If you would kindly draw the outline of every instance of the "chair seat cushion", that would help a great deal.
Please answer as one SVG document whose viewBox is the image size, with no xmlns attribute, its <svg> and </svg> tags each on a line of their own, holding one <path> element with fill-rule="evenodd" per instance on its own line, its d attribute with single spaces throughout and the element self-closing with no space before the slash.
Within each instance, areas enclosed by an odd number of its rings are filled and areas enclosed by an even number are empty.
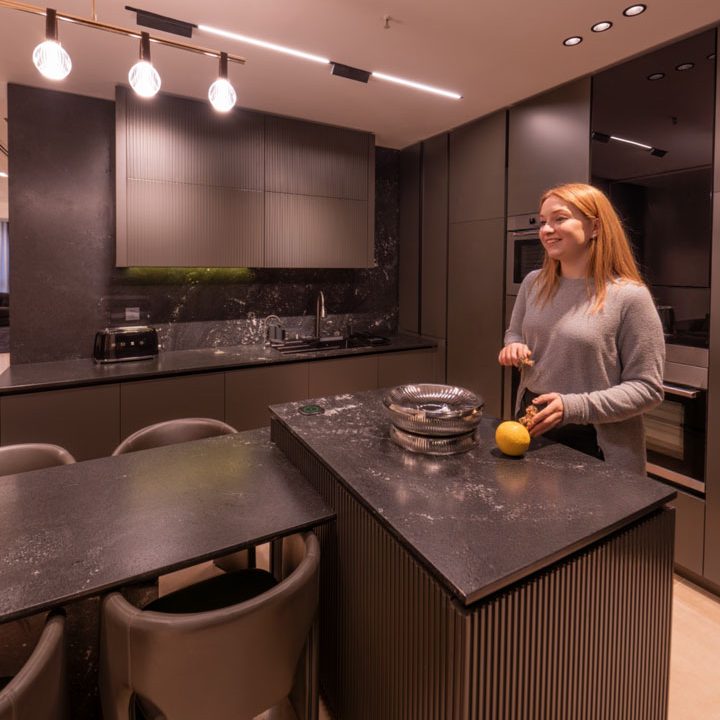
<svg viewBox="0 0 720 720">
<path fill-rule="evenodd" d="M 269 572 L 259 569 L 245 569 L 223 574 L 181 589 L 152 601 L 142 609 L 146 610 L 167 613 L 191 613 L 212 611 L 243 602 L 259 595 L 275 586 L 277 582 Z"/>
</svg>

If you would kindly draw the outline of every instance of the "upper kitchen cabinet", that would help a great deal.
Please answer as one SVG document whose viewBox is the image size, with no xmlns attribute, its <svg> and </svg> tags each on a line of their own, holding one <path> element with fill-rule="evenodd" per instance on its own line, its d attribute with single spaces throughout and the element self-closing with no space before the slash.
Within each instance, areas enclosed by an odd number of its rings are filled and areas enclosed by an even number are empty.
<svg viewBox="0 0 720 720">
<path fill-rule="evenodd" d="M 218 115 L 204 103 L 161 94 L 148 104 L 123 87 L 116 90 L 117 266 L 284 267 L 346 268 L 374 266 L 374 138 L 366 133 L 235 109 L 226 115 Z"/>
<path fill-rule="evenodd" d="M 450 134 L 449 189 L 449 222 L 454 223 L 503 217 L 505 204 L 505 173 L 506 111 L 500 111 L 457 129 Z"/>
<path fill-rule="evenodd" d="M 118 88 L 116 96 L 117 266 L 263 266 L 264 166 L 264 119 L 262 115 L 240 110 L 221 116 L 206 104 L 161 94 L 149 104 L 125 88 Z"/>
<path fill-rule="evenodd" d="M 372 136 L 366 133 L 340 128 L 309 123 L 286 118 L 266 116 L 265 162 L 266 174 L 265 212 L 266 244 L 265 267 L 325 267 L 330 268 L 371 267 L 374 260 L 374 144 Z"/>
<path fill-rule="evenodd" d="M 509 115 L 507 215 L 511 216 L 537 212 L 540 195 L 550 187 L 571 182 L 588 182 L 590 175 L 589 141 L 590 131 L 590 79 L 584 79 L 558 88 L 510 108 Z"/>
</svg>

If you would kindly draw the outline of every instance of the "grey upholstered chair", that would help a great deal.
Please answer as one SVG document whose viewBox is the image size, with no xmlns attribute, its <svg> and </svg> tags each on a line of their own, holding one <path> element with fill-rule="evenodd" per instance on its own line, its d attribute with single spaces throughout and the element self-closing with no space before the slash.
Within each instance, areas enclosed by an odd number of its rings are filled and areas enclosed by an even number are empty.
<svg viewBox="0 0 720 720">
<path fill-rule="evenodd" d="M 306 646 L 318 603 L 319 544 L 313 533 L 288 537 L 284 541 L 284 569 L 291 571 L 279 583 L 258 595 L 237 604 L 201 612 L 186 612 L 189 608 L 176 603 L 172 613 L 138 609 L 116 592 L 103 600 L 100 658 L 100 688 L 104 720 L 129 720 L 137 703 L 145 717 L 169 720 L 197 720 L 202 717 L 217 720 L 248 720 L 283 701 L 290 691 L 304 645 L 314 661 L 316 654 Z"/>
<path fill-rule="evenodd" d="M 0 691 L 0 720 L 64 720 L 66 713 L 65 651 L 64 632 L 65 619 L 62 614 L 53 613 L 48 618 L 37 643 L 28 659 L 17 672 Z"/>
<path fill-rule="evenodd" d="M 111 454 L 114 456 L 126 453 L 212 437 L 233 434 L 237 432 L 233 427 L 219 420 L 211 418 L 181 418 L 158 423 L 142 428 L 125 438 Z"/>
<path fill-rule="evenodd" d="M 0 475 L 8 475 L 56 466 L 74 463 L 75 459 L 68 451 L 58 445 L 39 443 L 29 443 L 10 445 L 0 447 Z"/>
</svg>

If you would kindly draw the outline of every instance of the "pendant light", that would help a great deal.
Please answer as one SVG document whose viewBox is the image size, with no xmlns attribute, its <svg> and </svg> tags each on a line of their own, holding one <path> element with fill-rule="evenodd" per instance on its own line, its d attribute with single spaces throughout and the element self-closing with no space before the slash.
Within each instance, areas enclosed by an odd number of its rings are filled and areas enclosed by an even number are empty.
<svg viewBox="0 0 720 720">
<path fill-rule="evenodd" d="M 235 105 L 237 101 L 237 96 L 235 91 L 228 79 L 228 54 L 221 51 L 219 61 L 219 77 L 209 86 L 208 96 L 209 100 L 215 110 L 219 112 L 229 112 Z"/>
<path fill-rule="evenodd" d="M 46 12 L 46 40 L 38 45 L 33 52 L 33 62 L 40 73 L 45 77 L 52 80 L 62 80 L 71 72 L 72 63 L 69 55 L 62 47 L 58 41 L 58 35 L 56 10 L 48 8 Z"/>
<path fill-rule="evenodd" d="M 142 31 L 140 43 L 140 60 L 130 70 L 128 76 L 129 83 L 135 92 L 142 97 L 151 98 L 159 91 L 161 84 L 161 79 L 159 74 L 152 64 L 150 57 L 150 38 L 148 33 Z"/>
</svg>

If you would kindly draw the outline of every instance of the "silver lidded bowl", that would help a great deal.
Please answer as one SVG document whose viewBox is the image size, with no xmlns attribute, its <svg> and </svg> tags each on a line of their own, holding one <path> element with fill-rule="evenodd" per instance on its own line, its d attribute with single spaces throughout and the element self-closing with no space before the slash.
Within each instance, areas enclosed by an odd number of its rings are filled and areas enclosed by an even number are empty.
<svg viewBox="0 0 720 720">
<path fill-rule="evenodd" d="M 464 388 L 449 385 L 424 383 L 403 385 L 393 388 L 383 399 L 393 425 L 408 432 L 425 436 L 448 437 L 472 432 L 480 423 L 484 401 L 480 396 Z"/>
</svg>

